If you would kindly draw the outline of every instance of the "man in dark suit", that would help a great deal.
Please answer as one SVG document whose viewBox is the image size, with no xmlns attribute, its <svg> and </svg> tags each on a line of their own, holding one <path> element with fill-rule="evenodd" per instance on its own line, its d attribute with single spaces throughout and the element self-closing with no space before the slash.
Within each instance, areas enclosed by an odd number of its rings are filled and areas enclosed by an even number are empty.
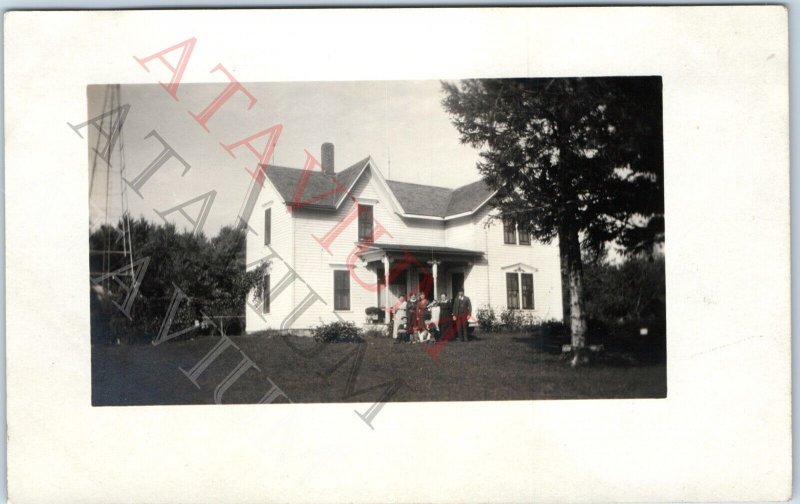
<svg viewBox="0 0 800 504">
<path fill-rule="evenodd" d="M 455 300 L 453 300 L 453 319 L 456 325 L 457 337 L 460 337 L 464 342 L 468 341 L 468 322 L 471 315 L 472 308 L 470 299 L 464 295 L 464 291 L 459 291 Z"/>
</svg>

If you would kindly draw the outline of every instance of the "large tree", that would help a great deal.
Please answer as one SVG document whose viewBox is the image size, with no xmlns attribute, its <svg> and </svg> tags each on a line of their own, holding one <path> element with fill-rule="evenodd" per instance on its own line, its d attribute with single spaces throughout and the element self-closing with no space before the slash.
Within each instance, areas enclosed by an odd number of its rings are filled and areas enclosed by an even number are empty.
<svg viewBox="0 0 800 504">
<path fill-rule="evenodd" d="M 661 80 L 658 76 L 624 78 L 481 79 L 442 84 L 445 96 L 442 102 L 464 142 L 480 149 L 479 171 L 490 186 L 498 191 L 494 204 L 502 218 L 514 220 L 521 230 L 544 242 L 558 240 L 561 255 L 562 285 L 565 296 L 565 317 L 569 317 L 575 365 L 586 360 L 586 319 L 583 290 L 582 249 L 598 254 L 610 243 L 615 243 L 626 254 L 652 251 L 654 244 L 663 240 L 663 168 Z"/>
</svg>

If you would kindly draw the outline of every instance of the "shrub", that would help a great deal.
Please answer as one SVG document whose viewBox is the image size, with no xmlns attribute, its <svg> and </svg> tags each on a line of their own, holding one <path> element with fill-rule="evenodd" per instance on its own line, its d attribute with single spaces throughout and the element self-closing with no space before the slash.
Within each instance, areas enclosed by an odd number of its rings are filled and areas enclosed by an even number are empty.
<svg viewBox="0 0 800 504">
<path fill-rule="evenodd" d="M 477 310 L 476 315 L 480 329 L 486 332 L 492 332 L 498 330 L 498 323 L 494 309 L 490 305 L 485 305 Z"/>
<path fill-rule="evenodd" d="M 521 326 L 523 330 L 530 331 L 532 328 L 540 326 L 542 324 L 542 320 L 540 317 L 536 316 L 529 312 L 523 312 L 521 315 Z"/>
<path fill-rule="evenodd" d="M 363 332 L 363 338 L 382 338 L 391 337 L 391 326 L 387 326 L 383 329 L 375 328 L 371 328 Z"/>
<path fill-rule="evenodd" d="M 569 342 L 569 332 L 566 327 L 561 321 L 553 320 L 543 320 L 539 319 L 533 324 L 525 328 L 531 337 L 534 345 L 537 350 L 557 354 L 561 354 L 562 345 Z"/>
<path fill-rule="evenodd" d="M 555 320 L 547 320 L 539 323 L 538 327 L 545 335 L 552 336 L 563 336 L 567 335 L 569 331 L 568 331 L 567 327 L 563 322 Z"/>
<path fill-rule="evenodd" d="M 338 321 L 314 327 L 312 335 L 314 339 L 319 342 L 362 342 L 361 334 L 361 330 L 351 322 L 338 322 Z"/>
<path fill-rule="evenodd" d="M 255 339 L 261 338 L 262 339 L 269 339 L 279 337 L 284 337 L 288 334 L 286 330 L 274 329 L 265 329 L 263 330 L 257 331 L 250 334 L 249 336 Z"/>
<path fill-rule="evenodd" d="M 501 313 L 500 318 L 504 330 L 511 331 L 517 331 L 523 328 L 524 318 L 522 314 L 519 310 L 505 308 Z"/>
<path fill-rule="evenodd" d="M 599 344 L 604 343 L 611 333 L 611 326 L 599 318 L 589 317 L 587 320 L 587 342 L 590 344 Z"/>
</svg>

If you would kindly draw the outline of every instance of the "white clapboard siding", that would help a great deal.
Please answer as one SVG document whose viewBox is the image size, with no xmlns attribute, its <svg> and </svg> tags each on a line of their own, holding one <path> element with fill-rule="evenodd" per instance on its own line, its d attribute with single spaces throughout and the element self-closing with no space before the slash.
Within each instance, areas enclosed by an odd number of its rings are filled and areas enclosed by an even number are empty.
<svg viewBox="0 0 800 504">
<path fill-rule="evenodd" d="M 293 234 L 294 220 L 288 212 L 284 203 L 269 182 L 265 182 L 248 224 L 252 231 L 248 234 L 246 250 L 247 263 L 252 268 L 257 261 L 270 260 L 269 270 L 271 288 L 274 292 L 285 275 L 290 274 L 293 254 Z M 269 313 L 264 314 L 261 305 L 253 306 L 255 301 L 250 297 L 246 310 L 246 326 L 248 332 L 280 327 L 281 322 L 291 311 L 294 305 L 293 284 L 281 292 L 275 292 L 271 296 Z M 270 246 L 264 245 L 265 211 L 267 207 L 271 209 L 272 224 Z"/>
<path fill-rule="evenodd" d="M 489 264 L 489 291 L 485 302 L 497 309 L 507 309 L 506 282 L 506 273 L 515 269 L 507 267 L 519 264 L 519 268 L 528 273 L 533 273 L 534 285 L 534 309 L 525 311 L 544 320 L 562 318 L 560 264 L 557 241 L 547 244 L 533 240 L 531 245 L 517 245 L 505 244 L 502 221 L 494 220 L 485 232 L 480 232 L 489 218 L 489 210 L 485 209 L 480 212 L 479 221 L 475 227 L 475 238 L 481 249 L 486 250 Z"/>
<path fill-rule="evenodd" d="M 558 250 L 557 244 L 504 245 L 502 225 L 498 223 L 485 227 L 490 211 L 488 204 L 474 215 L 450 221 L 407 219 L 399 216 L 383 186 L 370 171 L 370 166 L 356 184 L 348 198 L 336 212 L 301 208 L 288 214 L 285 206 L 269 184 L 265 185 L 250 226 L 263 233 L 263 209 L 272 206 L 272 249 L 263 246 L 263 237 L 249 234 L 247 250 L 248 263 L 276 252 L 283 260 L 273 258 L 271 273 L 272 290 L 277 288 L 281 279 L 294 268 L 298 276 L 286 289 L 271 298 L 271 314 L 259 316 L 253 308 L 248 307 L 247 324 L 248 331 L 270 328 L 308 329 L 322 323 L 338 320 L 350 321 L 360 325 L 365 321 L 365 308 L 379 305 L 375 271 L 356 259 L 354 275 L 350 280 L 350 310 L 334 311 L 334 270 L 347 268 L 348 261 L 356 246 L 358 236 L 357 217 L 348 223 L 326 250 L 320 242 L 350 216 L 356 201 L 373 206 L 375 225 L 385 228 L 385 233 L 378 232 L 377 242 L 413 245 L 462 248 L 483 251 L 487 259 L 461 268 L 445 264 L 439 268 L 438 291 L 451 294 L 451 274 L 455 271 L 465 272 L 465 291 L 472 300 L 474 311 L 487 303 L 499 311 L 506 307 L 505 267 L 516 266 L 534 274 L 534 309 L 529 313 L 542 319 L 561 318 L 561 295 Z M 409 280 L 411 289 L 417 285 L 417 274 L 411 274 Z"/>
<path fill-rule="evenodd" d="M 336 212 L 302 209 L 295 212 L 295 259 L 300 273 L 312 288 L 322 296 L 323 300 L 310 306 L 295 324 L 298 328 L 307 327 L 334 320 L 341 319 L 359 324 L 365 321 L 365 308 L 378 305 L 377 280 L 375 271 L 367 268 L 359 259 L 355 261 L 355 278 L 351 278 L 351 309 L 347 311 L 333 311 L 333 270 L 346 268 L 348 259 L 355 249 L 358 237 L 357 218 L 353 219 L 331 244 L 327 252 L 316 238 L 322 240 L 354 211 L 355 201 L 373 206 L 375 225 L 385 228 L 386 234 L 377 233 L 377 243 L 411 244 L 441 246 L 444 233 L 444 223 L 440 221 L 405 220 L 398 216 L 368 169 L 354 187 L 349 197 Z M 297 291 L 296 302 L 301 301 L 306 293 Z"/>
</svg>

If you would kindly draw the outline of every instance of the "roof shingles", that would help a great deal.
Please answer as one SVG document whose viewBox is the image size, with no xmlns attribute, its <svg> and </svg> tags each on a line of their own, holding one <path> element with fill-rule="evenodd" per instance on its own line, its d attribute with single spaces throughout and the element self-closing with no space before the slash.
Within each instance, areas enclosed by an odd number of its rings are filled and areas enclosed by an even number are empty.
<svg viewBox="0 0 800 504">
<path fill-rule="evenodd" d="M 336 174 L 335 179 L 320 171 L 312 171 L 308 176 L 305 186 L 301 188 L 300 194 L 296 194 L 297 190 L 304 175 L 304 170 L 273 165 L 268 165 L 265 170 L 266 175 L 286 204 L 302 204 L 311 207 L 319 207 L 334 210 L 345 196 L 347 191 L 365 166 L 369 158 L 365 158 Z"/>
<path fill-rule="evenodd" d="M 474 211 L 494 193 L 482 179 L 454 189 L 392 180 L 385 181 L 406 214 L 444 218 Z M 319 171 L 310 172 L 304 190 L 295 198 L 296 190 L 303 176 L 303 170 L 272 165 L 267 166 L 265 173 L 286 204 L 303 204 L 310 207 L 333 210 L 339 205 L 352 185 L 361 174 L 370 158 L 366 158 L 335 174 L 338 186 L 333 178 Z"/>
</svg>

